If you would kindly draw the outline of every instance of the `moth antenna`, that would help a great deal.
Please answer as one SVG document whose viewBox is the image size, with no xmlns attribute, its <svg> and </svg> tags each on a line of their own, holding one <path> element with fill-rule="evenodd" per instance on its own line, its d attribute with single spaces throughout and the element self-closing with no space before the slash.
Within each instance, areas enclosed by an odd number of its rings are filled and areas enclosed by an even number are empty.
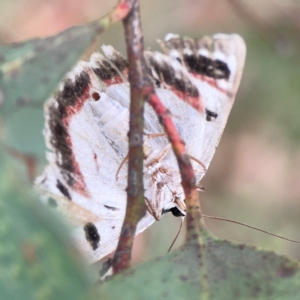
<svg viewBox="0 0 300 300">
<path fill-rule="evenodd" d="M 182 216 L 181 221 L 180 227 L 174 239 L 167 252 L 168 253 L 170 252 L 178 237 L 181 231 L 183 223 L 184 217 L 183 218 Z"/>
<path fill-rule="evenodd" d="M 205 173 L 207 170 L 204 164 L 199 160 L 191 155 L 187 154 L 187 155 L 190 159 L 196 161 L 199 165 L 200 163 L 200 167 L 201 165 Z"/>
<path fill-rule="evenodd" d="M 116 180 L 118 180 L 118 175 L 121 169 L 125 163 L 128 159 L 129 155 L 129 153 L 127 153 L 127 154 L 122 161 L 117 170 L 115 177 Z"/>
<path fill-rule="evenodd" d="M 286 238 L 269 232 L 247 224 L 233 220 L 219 217 L 204 215 L 202 213 L 202 217 L 209 219 L 211 219 L 225 221 L 237 224 L 253 229 L 267 234 L 284 240 L 295 243 L 299 243 L 300 245 L 300 241 L 298 241 Z"/>
</svg>

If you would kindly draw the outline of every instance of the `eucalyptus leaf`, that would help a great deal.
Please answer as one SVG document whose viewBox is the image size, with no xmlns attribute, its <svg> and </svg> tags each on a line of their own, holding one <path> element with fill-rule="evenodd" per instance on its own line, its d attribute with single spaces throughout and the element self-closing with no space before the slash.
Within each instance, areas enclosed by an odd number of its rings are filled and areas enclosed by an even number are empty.
<svg viewBox="0 0 300 300">
<path fill-rule="evenodd" d="M 70 241 L 68 231 L 62 223 L 42 205 L 28 185 L 24 184 L 10 160 L 6 164 L 7 159 L 6 155 L 0 158 L 1 169 L 0 174 L 0 257 L 0 299 L 8 300 L 13 299 L 35 300 L 44 299 L 86 299 L 88 288 L 90 284 L 82 263 L 80 265 L 81 258 Z"/>
<path fill-rule="evenodd" d="M 98 287 L 95 291 L 95 299 L 178 299 L 218 299 L 222 300 L 243 299 L 300 299 L 300 271 L 299 264 L 283 256 L 279 256 L 272 252 L 258 250 L 253 247 L 234 244 L 230 242 L 219 240 L 213 237 L 202 226 L 200 235 L 195 235 L 180 248 L 167 255 L 129 270 Z"/>
</svg>

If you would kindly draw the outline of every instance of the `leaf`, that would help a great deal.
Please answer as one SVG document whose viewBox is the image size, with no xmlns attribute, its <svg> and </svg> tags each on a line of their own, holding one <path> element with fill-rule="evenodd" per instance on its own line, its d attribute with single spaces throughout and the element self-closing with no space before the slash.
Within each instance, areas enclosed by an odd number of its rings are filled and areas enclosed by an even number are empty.
<svg viewBox="0 0 300 300">
<path fill-rule="evenodd" d="M 12 167 L 13 163 L 9 159 L 9 163 L 3 162 L 7 157 L 0 156 L 1 171 L 0 176 L 0 287 L 0 298 L 5 300 L 16 299 L 34 300 L 43 299 L 87 299 L 86 295 L 89 284 L 86 274 L 82 270 L 82 266 L 77 263 L 80 259 L 69 240 L 69 235 L 62 224 L 45 209 L 26 185 L 22 184 L 22 180 Z"/>
<path fill-rule="evenodd" d="M 180 249 L 174 251 L 170 254 L 129 270 L 116 277 L 110 281 L 99 286 L 95 291 L 95 298 L 102 299 L 210 299 L 230 300 L 235 299 L 300 299 L 300 273 L 299 264 L 283 256 L 278 256 L 274 252 L 260 251 L 252 247 L 234 244 L 227 241 L 222 241 L 212 237 L 198 220 L 198 234 L 194 233 Z"/>
<path fill-rule="evenodd" d="M 7 119 L 12 112 L 25 105 L 39 106 L 42 107 L 42 103 L 49 97 L 63 77 L 72 67 L 90 46 L 99 39 L 100 33 L 106 28 L 114 22 L 121 20 L 128 12 L 130 8 L 126 0 L 120 2 L 116 9 L 110 14 L 96 21 L 80 26 L 71 27 L 57 35 L 42 39 L 34 39 L 24 42 L 0 46 L 0 116 Z"/>
<path fill-rule="evenodd" d="M 94 23 L 82 26 L 73 27 L 57 35 L 43 39 L 34 39 L 23 43 L 19 43 L 11 45 L 2 45 L 0 48 L 0 58 L 1 64 L 0 69 L 1 73 L 0 84 L 0 92 L 3 99 L 1 110 L 1 116 L 7 116 L 8 113 L 24 105 L 39 105 L 50 96 L 64 75 L 75 63 L 83 53 L 91 44 L 97 34 L 97 27 Z"/>
</svg>

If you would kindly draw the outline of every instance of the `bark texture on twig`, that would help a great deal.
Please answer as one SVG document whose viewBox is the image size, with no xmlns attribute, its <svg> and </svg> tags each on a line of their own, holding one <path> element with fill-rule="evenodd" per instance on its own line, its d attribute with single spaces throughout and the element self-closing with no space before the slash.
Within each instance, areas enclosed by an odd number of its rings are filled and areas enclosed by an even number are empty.
<svg viewBox="0 0 300 300">
<path fill-rule="evenodd" d="M 145 215 L 146 207 L 144 200 L 143 173 L 143 130 L 144 122 L 143 118 L 144 106 L 143 89 L 145 85 L 149 84 L 144 67 L 145 65 L 143 39 L 139 11 L 139 4 L 137 0 L 132 0 L 132 10 L 123 21 L 125 33 L 129 66 L 129 77 L 131 98 L 130 107 L 129 142 L 128 176 L 127 203 L 126 213 L 118 245 L 113 261 L 113 268 L 114 274 L 118 273 L 126 268 L 130 267 L 131 254 L 137 223 Z"/>
</svg>

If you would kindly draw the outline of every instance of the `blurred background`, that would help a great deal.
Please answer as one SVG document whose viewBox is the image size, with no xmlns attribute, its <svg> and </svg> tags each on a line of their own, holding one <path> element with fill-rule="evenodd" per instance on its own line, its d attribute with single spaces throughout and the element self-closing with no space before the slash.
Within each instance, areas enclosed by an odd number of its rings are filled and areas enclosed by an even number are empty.
<svg viewBox="0 0 300 300">
<path fill-rule="evenodd" d="M 202 0 L 178 0 L 150 1 L 142 0 L 141 11 L 146 47 L 157 49 L 156 39 L 163 38 L 166 33 L 171 32 L 193 37 L 220 32 L 230 33 L 235 32 L 243 36 L 247 45 L 247 56 L 245 69 L 238 95 L 220 144 L 206 176 L 202 182 L 207 191 L 200 194 L 203 213 L 240 221 L 289 238 L 300 240 L 299 228 L 300 224 L 300 17 L 300 2 L 295 0 L 250 0 L 246 1 Z M 0 43 L 8 43 L 55 34 L 71 26 L 87 22 L 104 15 L 112 9 L 116 2 L 105 0 L 43 0 L 0 0 Z M 45 162 L 45 148 L 42 134 L 43 118 L 41 107 L 26 107 L 11 117 L 3 132 L 10 146 L 20 151 L 34 154 L 42 166 Z M 207 226 L 218 237 L 241 243 L 245 243 L 300 259 L 300 246 L 235 224 L 213 220 L 206 220 Z M 180 227 L 180 220 L 170 215 L 157 222 L 136 239 L 134 259 L 135 263 L 165 254 Z M 124 40 L 122 24 L 117 24 L 108 29 L 103 35 L 103 43 L 112 45 L 124 53 Z M 174 247 L 178 247 L 184 239 L 184 229 Z"/>
</svg>

